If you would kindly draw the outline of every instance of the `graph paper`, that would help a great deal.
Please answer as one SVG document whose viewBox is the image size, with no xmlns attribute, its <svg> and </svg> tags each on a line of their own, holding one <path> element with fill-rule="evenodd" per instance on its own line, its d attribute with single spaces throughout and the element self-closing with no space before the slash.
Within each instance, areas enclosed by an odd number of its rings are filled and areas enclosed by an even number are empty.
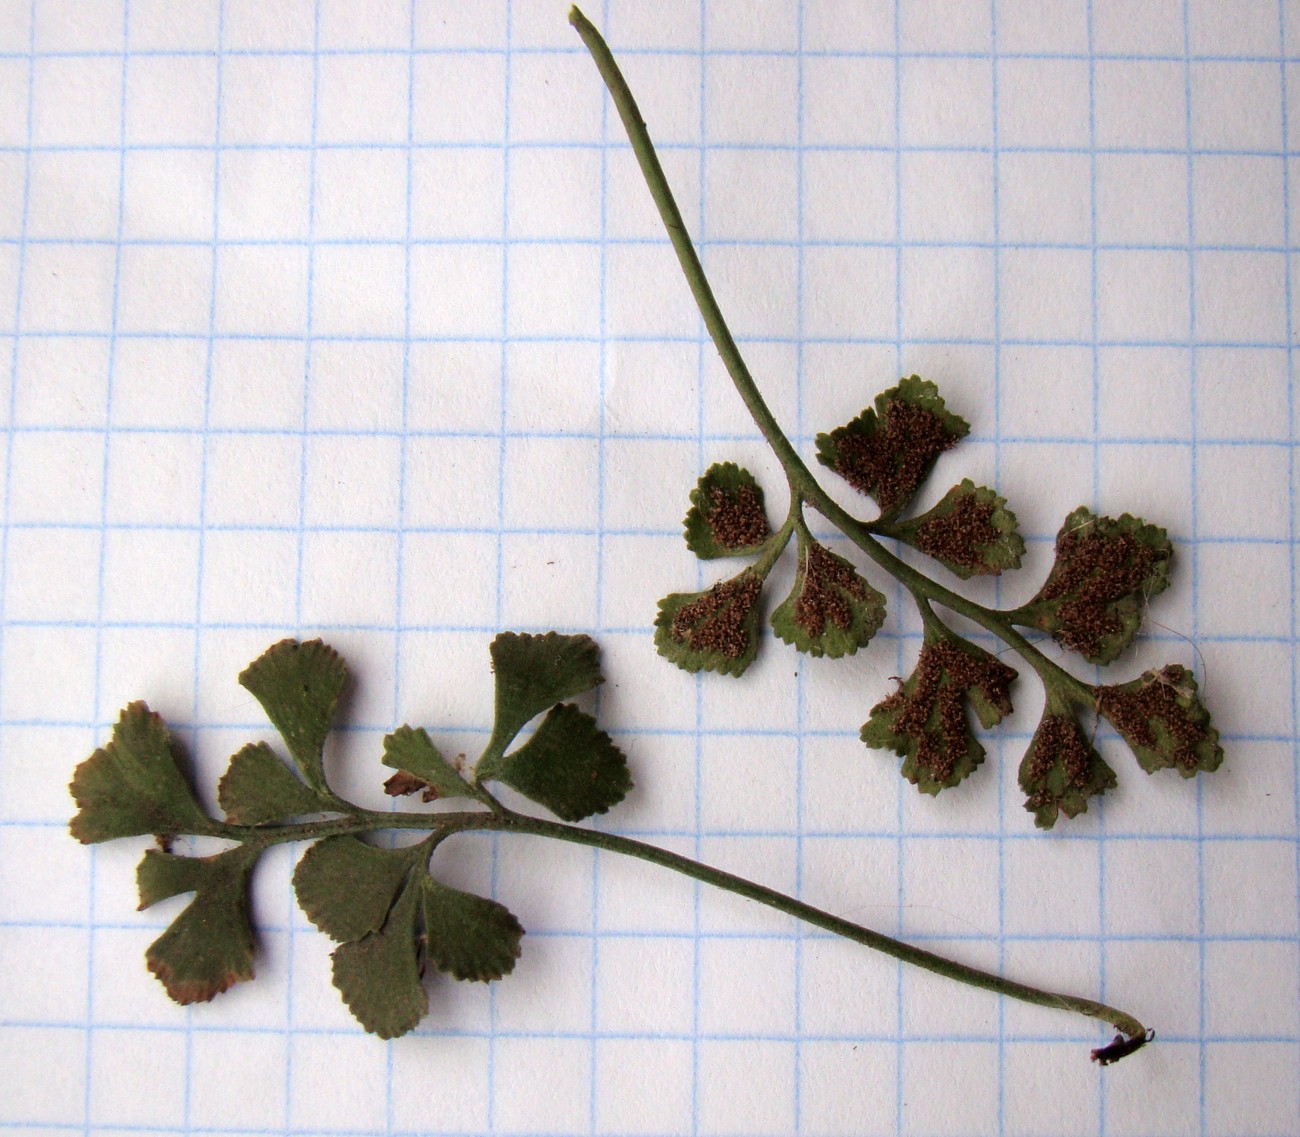
<svg viewBox="0 0 1300 1137">
<path fill-rule="evenodd" d="M 1104 731 L 1099 740 L 1121 786 L 1045 835 L 1024 810 L 1015 772 L 1041 707 L 1028 675 L 977 776 L 933 801 L 901 781 L 894 757 L 862 747 L 858 727 L 916 656 L 921 629 L 897 589 L 872 647 L 848 662 L 803 659 L 768 634 L 743 679 L 686 675 L 654 655 L 655 599 L 718 579 L 680 540 L 688 490 L 712 461 L 741 461 L 776 495 L 782 480 L 711 349 L 606 94 L 559 1 L 0 0 L 0 1124 L 7 1133 L 104 1134 L 1189 1135 L 1284 1137 L 1300 1132 L 1294 305 L 1300 9 L 1288 0 L 858 0 L 593 0 L 588 10 L 625 68 L 722 305 L 763 392 L 802 454 L 904 374 L 930 377 L 973 433 L 935 472 L 938 490 L 965 475 L 999 488 L 1018 515 L 1029 550 L 1022 572 L 972 590 L 986 603 L 1023 603 L 1043 579 L 1059 521 L 1078 504 L 1167 526 L 1177 549 L 1174 576 L 1123 676 L 1169 661 L 1195 667 L 1224 739 L 1225 768 L 1195 781 L 1143 774 Z M 504 629 L 591 633 L 604 651 L 600 717 L 629 755 L 637 789 L 598 824 L 736 871 L 860 922 L 977 965 L 1122 1005 L 1156 1028 L 1158 1044 L 1103 1074 L 1086 1057 L 1109 1037 L 1091 1023 L 958 988 L 662 871 L 534 840 L 462 836 L 437 855 L 443 878 L 506 902 L 529 930 L 516 974 L 495 985 L 432 983 L 430 1015 L 413 1035 L 386 1044 L 360 1031 L 329 984 L 329 944 L 294 907 L 290 849 L 268 854 L 254 881 L 259 976 L 207 1005 L 177 1008 L 143 967 L 142 952 L 184 901 L 135 912 L 136 841 L 85 849 L 69 838 L 67 780 L 130 699 L 145 698 L 178 732 L 207 801 L 230 753 L 270 728 L 235 675 L 276 638 L 323 635 L 356 676 L 331 757 L 346 792 L 379 804 L 381 736 L 403 721 L 425 725 L 446 753 L 478 753 L 491 718 L 488 642 Z"/>
</svg>

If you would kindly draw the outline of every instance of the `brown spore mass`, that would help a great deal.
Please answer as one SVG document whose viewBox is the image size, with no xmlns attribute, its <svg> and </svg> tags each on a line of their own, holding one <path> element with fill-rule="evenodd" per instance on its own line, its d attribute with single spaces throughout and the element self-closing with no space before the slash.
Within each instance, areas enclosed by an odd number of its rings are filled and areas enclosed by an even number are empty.
<svg viewBox="0 0 1300 1137">
<path fill-rule="evenodd" d="M 728 550 L 749 548 L 761 544 L 771 533 L 763 507 L 753 486 L 741 485 L 733 492 L 729 493 L 719 486 L 713 486 L 710 491 L 708 506 L 703 512 L 718 544 Z"/>
<path fill-rule="evenodd" d="M 1001 535 L 991 521 L 995 508 L 994 503 L 977 501 L 973 493 L 962 496 L 955 507 L 945 515 L 931 518 L 918 527 L 914 539 L 915 548 L 933 557 L 959 566 L 975 574 L 985 574 L 995 571 L 995 567 L 984 563 L 980 550 L 997 543 Z"/>
<path fill-rule="evenodd" d="M 979 690 L 1005 714 L 1010 713 L 1009 685 L 1017 675 L 1013 669 L 989 656 L 976 657 L 947 640 L 924 645 L 913 674 L 911 691 L 901 688 L 883 701 L 878 709 L 885 711 L 900 710 L 892 726 L 894 734 L 916 738 L 915 762 L 938 782 L 946 782 L 954 772 L 957 762 L 967 751 L 968 724 L 962 699 L 969 690 Z M 937 707 L 939 721 L 937 732 L 927 727 Z"/>
<path fill-rule="evenodd" d="M 936 458 L 959 441 L 958 437 L 948 432 L 942 419 L 931 410 L 895 398 L 878 419 L 877 429 L 870 435 L 847 433 L 835 439 L 837 454 L 836 471 L 858 490 L 873 497 L 885 514 L 908 501 L 918 487 Z"/>
<path fill-rule="evenodd" d="M 1176 687 L 1185 674 L 1181 667 L 1170 666 L 1135 691 L 1125 691 L 1118 687 L 1103 687 L 1099 689 L 1099 709 L 1121 735 L 1134 744 L 1154 750 L 1158 750 L 1159 740 L 1151 725 L 1152 719 L 1159 720 L 1176 741 L 1171 757 L 1174 765 L 1179 769 L 1190 772 L 1200 768 L 1196 747 L 1207 738 L 1206 725 L 1193 720 L 1187 709 L 1179 705 Z"/>
<path fill-rule="evenodd" d="M 1108 606 L 1141 589 L 1157 559 L 1156 552 L 1127 533 L 1109 535 L 1095 531 L 1084 534 L 1066 532 L 1057 537 L 1055 566 L 1038 599 L 1047 602 L 1062 600 L 1055 612 L 1061 625 L 1053 633 L 1066 646 L 1087 656 L 1099 654 L 1102 640 L 1121 631 L 1123 621 Z"/>
<path fill-rule="evenodd" d="M 805 554 L 803 583 L 794 608 L 794 619 L 810 636 L 817 637 L 824 633 L 828 620 L 842 631 L 847 631 L 851 625 L 853 616 L 852 608 L 844 593 L 858 600 L 864 600 L 867 594 L 865 582 L 857 575 L 852 566 L 835 557 L 817 542 L 809 542 Z"/>
<path fill-rule="evenodd" d="M 1028 795 L 1027 804 L 1030 809 L 1037 809 L 1055 802 L 1057 797 L 1047 789 L 1046 782 L 1053 768 L 1059 763 L 1064 773 L 1065 789 L 1087 790 L 1090 782 L 1090 760 L 1087 746 L 1077 723 L 1072 717 L 1061 715 L 1046 715 L 1041 722 L 1032 742 L 1033 751 L 1027 772 L 1026 783 L 1040 787 Z"/>
<path fill-rule="evenodd" d="M 439 795 L 437 789 L 429 783 L 415 775 L 403 770 L 400 770 L 385 781 L 383 785 L 384 792 L 389 796 L 397 797 L 421 793 L 423 801 L 430 802 L 437 799 Z"/>
<path fill-rule="evenodd" d="M 720 582 L 678 610 L 672 620 L 669 632 L 675 641 L 688 645 L 692 650 L 704 652 L 716 651 L 729 658 L 736 659 L 744 655 L 749 646 L 749 638 L 745 626 L 747 618 L 761 591 L 762 582 L 756 575 L 745 573 L 738 577 Z"/>
</svg>

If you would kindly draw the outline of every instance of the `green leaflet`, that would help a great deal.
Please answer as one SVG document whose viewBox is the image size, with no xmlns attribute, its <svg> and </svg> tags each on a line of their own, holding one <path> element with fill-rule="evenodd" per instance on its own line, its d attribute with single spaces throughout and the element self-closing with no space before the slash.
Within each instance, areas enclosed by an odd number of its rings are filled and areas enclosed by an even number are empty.
<svg viewBox="0 0 1300 1137">
<path fill-rule="evenodd" d="M 492 900 L 450 888 L 426 876 L 420 881 L 425 948 L 428 960 L 438 969 L 460 980 L 484 982 L 501 978 L 512 970 L 520 954 L 520 942 L 525 931 L 507 907 Z"/>
<path fill-rule="evenodd" d="M 1019 568 L 1025 546 L 1017 530 L 1016 516 L 1006 508 L 1006 501 L 993 490 L 965 479 L 949 491 L 937 504 L 923 514 L 882 528 L 883 532 L 916 548 L 937 560 L 963 580 L 976 575 L 997 575 L 1007 569 Z"/>
<path fill-rule="evenodd" d="M 571 704 L 555 705 L 524 745 L 491 761 L 481 762 L 478 773 L 481 780 L 496 779 L 543 805 L 566 821 L 577 821 L 608 810 L 626 795 L 632 784 L 625 756 L 596 724 L 595 719 Z"/>
<path fill-rule="evenodd" d="M 422 979 L 417 937 L 420 889 L 414 880 L 409 880 L 392 906 L 381 928 L 358 939 L 341 944 L 332 954 L 333 981 L 353 1015 L 366 1030 L 386 1040 L 411 1031 L 427 1013 L 428 1000 Z"/>
<path fill-rule="evenodd" d="M 406 878 L 381 927 L 340 945 L 332 954 L 333 980 L 350 1010 L 365 1029 L 387 1040 L 411 1031 L 427 1013 L 428 1001 L 423 979 L 426 962 L 460 980 L 491 981 L 510 973 L 519 955 L 523 929 L 509 910 L 497 902 L 444 886 L 422 872 Z"/>
<path fill-rule="evenodd" d="M 965 420 L 947 410 L 935 384 L 914 375 L 878 395 L 874 403 L 846 425 L 817 437 L 817 459 L 877 503 L 885 520 L 900 514 L 928 475 L 940 454 L 965 437 L 970 428 Z"/>
<path fill-rule="evenodd" d="M 924 643 L 915 669 L 899 689 L 874 707 L 861 732 L 861 740 L 870 747 L 891 750 L 905 759 L 900 772 L 922 792 L 933 795 L 960 782 L 982 762 L 985 752 L 970 728 L 965 708 L 968 701 L 985 729 L 997 724 L 1012 708 L 1008 690 L 1017 673 L 990 654 L 957 636 L 932 637 Z"/>
<path fill-rule="evenodd" d="M 74 837 L 86 844 L 139 835 L 208 835 L 217 827 L 198 804 L 174 751 L 171 736 L 161 718 L 150 710 L 144 702 L 133 702 L 123 709 L 107 746 L 97 750 L 76 768 L 69 788 L 79 810 L 69 825 Z"/>
<path fill-rule="evenodd" d="M 294 874 L 294 886 L 301 907 L 318 928 L 341 943 L 333 954 L 334 982 L 354 1015 L 367 1030 L 389 1039 L 413 1029 L 428 1010 L 422 978 L 425 960 L 460 979 L 491 980 L 509 973 L 518 954 L 523 929 L 503 905 L 438 884 L 423 869 L 431 849 L 431 839 L 400 849 L 381 849 L 348 835 L 324 839 L 307 851 Z"/>
<path fill-rule="evenodd" d="M 1224 759 L 1218 733 L 1212 724 L 1209 713 L 1199 698 L 1196 680 L 1190 671 L 1179 665 L 1168 665 L 1161 669 L 1149 671 L 1127 684 L 1097 687 L 1098 709 L 1130 746 L 1143 769 L 1149 773 L 1166 768 L 1174 768 L 1185 778 L 1218 769 Z"/>
<path fill-rule="evenodd" d="M 566 635 L 550 632 L 543 635 L 504 632 L 495 637 L 490 648 L 495 679 L 495 718 L 491 748 L 502 749 L 528 721 L 562 700 L 588 691 L 603 682 L 597 644 L 586 635 Z"/>
<path fill-rule="evenodd" d="M 1022 625 L 1040 628 L 1090 662 L 1103 665 L 1113 662 L 1130 644 L 1139 630 L 1146 601 L 1167 588 L 1172 547 L 1165 531 L 1127 514 L 1117 519 L 1094 515 L 1084 506 L 1069 514 L 1057 537 L 1055 564 L 1035 599 L 1007 616 Z"/>
<path fill-rule="evenodd" d="M 412 774 L 434 792 L 430 797 L 446 798 L 473 797 L 473 789 L 438 750 L 424 729 L 404 725 L 384 738 L 383 765 Z"/>
<path fill-rule="evenodd" d="M 309 848 L 297 865 L 293 877 L 295 894 L 305 914 L 323 932 L 338 941 L 356 940 L 382 927 L 397 894 L 419 857 L 428 855 L 427 845 L 398 849 L 381 849 L 349 834 L 321 840 Z"/>
<path fill-rule="evenodd" d="M 318 812 L 332 807 L 300 780 L 293 773 L 265 742 L 245 744 L 232 758 L 229 766 L 218 785 L 218 801 L 230 823 L 240 825 L 261 825 Z"/>
<path fill-rule="evenodd" d="M 239 682 L 255 696 L 285 742 L 295 763 L 309 786 L 320 792 L 328 791 L 323 768 L 323 748 L 346 678 L 346 668 L 340 656 L 320 640 L 302 642 L 286 638 L 274 645 L 240 674 Z"/>
<path fill-rule="evenodd" d="M 194 892 L 196 896 L 146 952 L 147 967 L 160 980 L 173 1000 L 182 1005 L 211 999 L 235 983 L 253 978 L 254 939 L 249 919 L 247 888 L 250 870 L 261 850 L 257 846 L 243 845 L 214 856 L 201 858 L 174 855 L 150 849 L 136 870 L 141 910 L 179 893 Z"/>
<path fill-rule="evenodd" d="M 757 553 L 772 534 L 765 512 L 763 492 L 749 471 L 731 462 L 713 464 L 700 479 L 690 494 L 691 507 L 684 520 L 685 538 L 688 546 L 701 560 Z"/>
<path fill-rule="evenodd" d="M 654 641 L 659 653 L 682 669 L 692 672 L 708 670 L 736 676 L 741 675 L 757 655 L 759 643 L 758 629 L 763 578 L 750 568 L 734 577 L 723 581 L 700 593 L 674 593 L 659 601 Z"/>
<path fill-rule="evenodd" d="M 1071 818 L 1087 810 L 1087 800 L 1117 786 L 1116 776 L 1088 740 L 1068 707 L 1055 708 L 1049 703 L 1019 767 L 1019 783 L 1026 796 L 1025 808 L 1034 814 L 1035 826 L 1045 829 L 1053 828 L 1060 812 Z"/>
<path fill-rule="evenodd" d="M 798 571 L 791 593 L 772 614 L 771 624 L 778 637 L 801 652 L 834 658 L 852 654 L 867 644 L 879 629 L 885 617 L 885 597 L 862 578 L 851 563 L 800 532 Z"/>
</svg>

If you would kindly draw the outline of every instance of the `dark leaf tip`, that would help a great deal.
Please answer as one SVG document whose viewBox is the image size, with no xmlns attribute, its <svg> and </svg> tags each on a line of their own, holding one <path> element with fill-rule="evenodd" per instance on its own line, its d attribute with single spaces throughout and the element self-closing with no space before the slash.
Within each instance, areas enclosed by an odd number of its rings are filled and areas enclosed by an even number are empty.
<svg viewBox="0 0 1300 1137">
<path fill-rule="evenodd" d="M 1104 1067 L 1135 1053 L 1155 1039 L 1155 1032 L 1152 1028 L 1145 1032 L 1128 1038 L 1122 1034 L 1116 1034 L 1112 1042 L 1106 1046 L 1091 1051 L 1091 1060 Z"/>
</svg>

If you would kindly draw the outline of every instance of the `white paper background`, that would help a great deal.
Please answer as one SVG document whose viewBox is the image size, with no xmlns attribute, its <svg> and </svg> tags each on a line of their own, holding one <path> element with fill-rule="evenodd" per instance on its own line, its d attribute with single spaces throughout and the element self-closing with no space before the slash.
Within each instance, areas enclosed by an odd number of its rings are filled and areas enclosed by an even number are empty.
<svg viewBox="0 0 1300 1137">
<path fill-rule="evenodd" d="M 556 1 L 388 2 L 0 2 L 0 358 L 4 526 L 0 579 L 0 1122 L 11 1132 L 707 1134 L 1293 1134 L 1300 1131 L 1292 350 L 1299 11 L 1290 2 L 931 0 L 597 3 L 590 12 L 624 64 L 729 320 L 772 407 L 803 451 L 903 374 L 926 374 L 973 425 L 972 439 L 944 459 L 932 492 L 965 475 L 999 486 L 1017 513 L 1031 550 L 1022 574 L 974 594 L 1016 604 L 1041 581 L 1059 519 L 1079 503 L 1166 524 L 1179 547 L 1176 575 L 1125 675 L 1171 659 L 1198 667 L 1229 754 L 1224 770 L 1199 784 L 1143 775 L 1107 741 L 1121 788 L 1049 836 L 1033 831 L 1014 774 L 1039 708 L 1028 678 L 983 770 L 958 792 L 924 800 L 855 738 L 861 721 L 915 654 L 917 626 L 899 596 L 872 650 L 849 662 L 802 660 L 771 638 L 743 681 L 688 677 L 655 657 L 649 631 L 657 596 L 710 581 L 678 537 L 689 488 L 711 461 L 737 459 L 758 473 L 778 507 L 780 479 L 708 344 L 601 84 Z M 492 706 L 486 644 L 502 628 L 591 632 L 606 653 L 601 715 L 630 753 L 638 789 L 602 823 L 761 879 L 852 918 L 1023 979 L 1104 996 L 1156 1026 L 1160 1045 L 1102 1075 L 1085 1057 L 1106 1036 L 1087 1023 L 957 989 L 647 868 L 535 842 L 460 840 L 438 859 L 449 880 L 498 895 L 530 930 L 516 975 L 491 989 L 438 983 L 420 1033 L 388 1045 L 361 1034 L 328 985 L 328 944 L 294 909 L 284 852 L 258 870 L 259 979 L 191 1011 L 172 1006 L 142 965 L 141 952 L 180 905 L 135 913 L 136 841 L 87 850 L 67 837 L 67 778 L 129 700 L 144 697 L 177 727 L 209 793 L 228 753 L 267 728 L 235 674 L 276 637 L 321 634 L 347 655 L 357 680 L 333 759 L 347 789 L 377 801 L 379 738 L 400 721 L 424 722 L 451 754 L 481 744 Z"/>
</svg>

